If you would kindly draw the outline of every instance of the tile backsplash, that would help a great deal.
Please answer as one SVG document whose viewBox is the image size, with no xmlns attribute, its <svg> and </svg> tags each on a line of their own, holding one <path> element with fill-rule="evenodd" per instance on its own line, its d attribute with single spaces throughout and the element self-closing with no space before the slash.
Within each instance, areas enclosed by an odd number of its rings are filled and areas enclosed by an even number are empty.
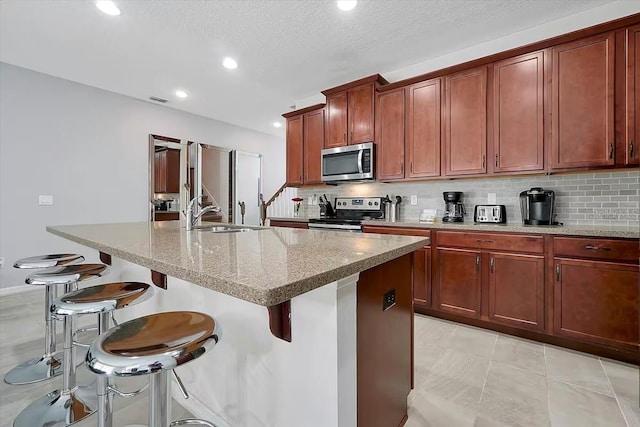
<svg viewBox="0 0 640 427">
<path fill-rule="evenodd" d="M 444 191 L 464 191 L 463 201 L 467 212 L 465 222 L 472 222 L 474 205 L 488 204 L 488 193 L 496 193 L 496 204 L 506 205 L 508 223 L 521 223 L 519 193 L 532 187 L 539 187 L 555 191 L 557 220 L 568 225 L 581 225 L 640 226 L 639 218 L 640 196 L 640 169 L 625 169 L 625 170 L 551 175 L 493 178 L 393 183 L 372 183 L 309 187 L 298 189 L 298 195 L 307 200 L 315 195 L 326 194 L 330 200 L 338 196 L 401 196 L 403 200 L 399 221 L 417 221 L 421 210 L 427 208 L 437 208 L 439 218 L 443 215 L 444 203 L 442 195 Z M 301 215 L 319 216 L 319 207 L 303 201 Z M 410 205 L 410 195 L 417 195 L 418 205 Z"/>
</svg>

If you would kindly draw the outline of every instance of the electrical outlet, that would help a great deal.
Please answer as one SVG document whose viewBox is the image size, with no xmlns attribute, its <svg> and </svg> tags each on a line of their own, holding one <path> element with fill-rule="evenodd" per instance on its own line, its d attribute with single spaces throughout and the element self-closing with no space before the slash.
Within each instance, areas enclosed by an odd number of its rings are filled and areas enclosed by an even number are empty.
<svg viewBox="0 0 640 427">
<path fill-rule="evenodd" d="M 410 204 L 412 205 L 416 205 L 418 204 L 418 200 L 417 195 L 411 195 L 410 198 Z"/>
<path fill-rule="evenodd" d="M 318 198 L 316 194 L 313 195 L 308 197 L 307 202 L 308 200 L 308 205 L 317 205 L 318 203 Z"/>
<path fill-rule="evenodd" d="M 39 195 L 39 205 L 53 205 L 53 195 Z"/>
<path fill-rule="evenodd" d="M 497 193 L 488 193 L 488 197 L 487 202 L 489 204 L 496 204 L 497 199 L 496 194 Z"/>
<path fill-rule="evenodd" d="M 4 257 L 0 257 L 0 268 L 4 268 L 4 261 L 5 261 Z"/>
</svg>

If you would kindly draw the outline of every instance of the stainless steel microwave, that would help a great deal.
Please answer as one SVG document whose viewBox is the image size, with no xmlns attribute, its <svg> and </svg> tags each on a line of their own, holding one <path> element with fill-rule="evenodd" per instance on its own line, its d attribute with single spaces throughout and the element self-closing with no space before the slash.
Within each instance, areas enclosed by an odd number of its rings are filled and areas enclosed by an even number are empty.
<svg viewBox="0 0 640 427">
<path fill-rule="evenodd" d="M 357 181 L 374 180 L 374 158 L 375 144 L 371 142 L 360 144 L 321 150 L 322 182 Z"/>
</svg>

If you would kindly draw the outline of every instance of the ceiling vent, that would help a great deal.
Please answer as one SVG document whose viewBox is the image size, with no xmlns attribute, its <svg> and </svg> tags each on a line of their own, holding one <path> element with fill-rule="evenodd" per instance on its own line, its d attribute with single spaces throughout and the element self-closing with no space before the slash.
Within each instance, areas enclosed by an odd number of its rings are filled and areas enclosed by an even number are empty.
<svg viewBox="0 0 640 427">
<path fill-rule="evenodd" d="M 163 103 L 163 104 L 168 102 L 168 100 L 163 98 L 152 96 L 148 98 L 152 101 L 153 101 L 161 103 Z"/>
</svg>

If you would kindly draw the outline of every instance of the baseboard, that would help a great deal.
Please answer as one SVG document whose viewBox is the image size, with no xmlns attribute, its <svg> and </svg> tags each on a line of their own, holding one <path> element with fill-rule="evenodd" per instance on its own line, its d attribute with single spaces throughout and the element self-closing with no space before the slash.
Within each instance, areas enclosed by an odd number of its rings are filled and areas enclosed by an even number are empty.
<svg viewBox="0 0 640 427">
<path fill-rule="evenodd" d="M 38 287 L 26 285 L 19 285 L 17 286 L 0 288 L 0 297 L 3 297 L 16 294 L 41 290 L 41 287 Z"/>
<path fill-rule="evenodd" d="M 218 415 L 211 411 L 207 406 L 194 396 L 190 395 L 188 399 L 184 399 L 177 386 L 173 385 L 171 389 L 172 398 L 187 410 L 192 413 L 194 417 L 208 421 L 214 424 L 218 427 L 231 427 L 231 425 L 225 421 Z"/>
</svg>

